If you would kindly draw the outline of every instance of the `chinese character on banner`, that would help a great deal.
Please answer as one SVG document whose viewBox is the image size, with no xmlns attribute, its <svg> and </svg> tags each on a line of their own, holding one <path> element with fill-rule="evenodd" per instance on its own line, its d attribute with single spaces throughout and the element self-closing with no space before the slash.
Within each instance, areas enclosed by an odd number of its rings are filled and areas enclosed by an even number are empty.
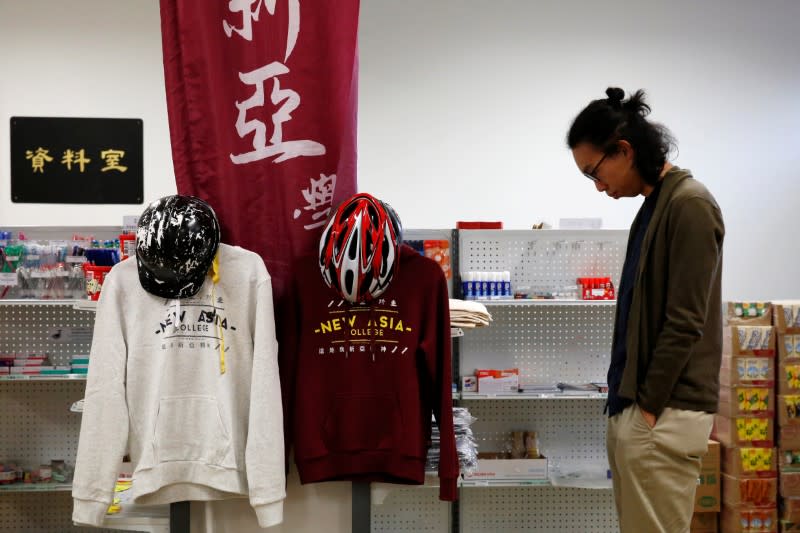
<svg viewBox="0 0 800 533">
<path fill-rule="evenodd" d="M 226 35 L 229 39 L 234 31 L 248 41 L 252 41 L 252 21 L 259 21 L 259 14 L 263 0 L 230 0 L 228 4 L 228 10 L 234 13 L 242 12 L 242 28 L 237 28 L 233 26 L 226 20 L 223 21 L 223 28 Z M 275 1 L 267 0 L 267 10 L 270 15 L 274 15 Z M 257 2 L 255 10 L 251 10 L 252 5 Z"/>
<path fill-rule="evenodd" d="M 64 153 L 61 163 L 65 165 L 71 172 L 73 163 L 79 165 L 79 170 L 82 174 L 85 169 L 85 165 L 92 161 L 85 157 L 85 150 L 81 149 L 76 151 L 67 148 Z"/>
<path fill-rule="evenodd" d="M 290 69 L 278 62 L 273 62 L 248 73 L 239 73 L 240 80 L 246 84 L 255 86 L 255 91 L 251 97 L 242 102 L 236 102 L 236 106 L 239 111 L 236 123 L 236 130 L 240 138 L 253 134 L 252 146 L 255 150 L 241 154 L 230 154 L 231 161 L 235 164 L 245 164 L 276 156 L 275 164 L 300 156 L 319 156 L 325 154 L 325 147 L 320 143 L 308 140 L 283 141 L 283 123 L 291 120 L 291 113 L 300 105 L 300 95 L 291 89 L 281 89 L 277 76 L 288 73 Z M 272 77 L 273 85 L 270 101 L 275 106 L 283 102 L 272 116 L 273 132 L 267 145 L 267 126 L 257 119 L 246 121 L 247 111 L 255 107 L 263 107 L 265 103 L 264 96 L 264 84 Z"/>
<path fill-rule="evenodd" d="M 229 0 L 228 5 L 228 10 L 233 13 L 242 13 L 242 28 L 237 28 L 226 20 L 223 20 L 223 28 L 228 39 L 235 32 L 247 41 L 252 41 L 252 31 L 253 21 L 258 22 L 263 0 Z M 287 43 L 284 61 L 288 60 L 297 42 L 300 24 L 300 9 L 299 0 L 289 0 L 287 4 L 288 12 L 288 28 Z M 265 0 L 266 10 L 271 15 L 275 15 L 276 0 Z M 256 3 L 255 9 L 251 8 Z"/>
<path fill-rule="evenodd" d="M 125 156 L 125 151 L 110 149 L 101 151 L 101 158 L 106 161 L 106 166 L 101 169 L 102 173 L 109 170 L 116 170 L 120 172 L 124 172 L 127 171 L 127 167 L 119 164 L 121 158 Z"/>
<path fill-rule="evenodd" d="M 52 162 L 53 158 L 49 154 L 49 150 L 39 147 L 34 153 L 30 150 L 26 150 L 26 159 L 32 160 L 32 164 L 33 172 L 37 172 L 43 173 L 45 162 Z"/>
<path fill-rule="evenodd" d="M 303 189 L 302 193 L 307 205 L 303 207 L 303 210 L 314 212 L 311 218 L 316 222 L 303 226 L 307 230 L 318 228 L 324 225 L 327 218 L 330 213 L 336 184 L 336 174 L 328 176 L 320 173 L 320 179 L 316 180 L 312 178 L 310 188 Z M 295 209 L 293 215 L 293 219 L 298 219 L 302 213 L 302 209 Z"/>
</svg>

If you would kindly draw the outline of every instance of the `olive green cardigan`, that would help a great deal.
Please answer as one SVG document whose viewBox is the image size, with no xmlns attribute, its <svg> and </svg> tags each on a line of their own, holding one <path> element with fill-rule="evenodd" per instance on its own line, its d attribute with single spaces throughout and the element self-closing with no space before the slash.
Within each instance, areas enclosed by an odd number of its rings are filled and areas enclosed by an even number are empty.
<svg viewBox="0 0 800 533">
<path fill-rule="evenodd" d="M 674 167 L 665 174 L 656 207 L 643 240 L 627 327 L 627 357 L 619 392 L 620 396 L 635 400 L 644 410 L 658 415 L 667 407 L 709 412 L 717 412 L 722 341 L 721 280 L 724 225 L 720 209 L 710 192 L 686 170 Z M 641 218 L 641 211 L 632 224 L 630 235 L 635 235 Z"/>
</svg>

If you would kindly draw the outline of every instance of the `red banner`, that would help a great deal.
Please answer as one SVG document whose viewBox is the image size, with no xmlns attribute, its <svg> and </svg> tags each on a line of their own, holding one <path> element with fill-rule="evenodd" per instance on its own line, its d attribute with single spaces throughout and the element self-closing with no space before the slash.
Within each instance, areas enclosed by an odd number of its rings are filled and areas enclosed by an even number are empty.
<svg viewBox="0 0 800 533">
<path fill-rule="evenodd" d="M 214 1 L 160 0 L 166 90 L 174 166 L 178 193 L 200 197 L 214 206 L 221 223 L 223 241 L 261 254 L 273 279 L 276 299 L 284 294 L 293 258 L 317 251 L 319 234 L 332 207 L 356 192 L 357 33 L 359 1 L 241 0 Z"/>
</svg>

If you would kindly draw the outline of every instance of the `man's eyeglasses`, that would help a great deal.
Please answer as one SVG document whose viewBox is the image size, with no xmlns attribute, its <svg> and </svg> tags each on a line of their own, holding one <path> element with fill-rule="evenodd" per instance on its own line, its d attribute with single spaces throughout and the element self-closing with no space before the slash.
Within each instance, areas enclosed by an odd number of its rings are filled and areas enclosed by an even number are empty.
<svg viewBox="0 0 800 533">
<path fill-rule="evenodd" d="M 586 177 L 594 182 L 598 182 L 600 180 L 596 176 L 597 171 L 603 162 L 609 154 L 607 153 L 603 155 L 603 156 L 590 172 L 582 172 Z"/>
</svg>

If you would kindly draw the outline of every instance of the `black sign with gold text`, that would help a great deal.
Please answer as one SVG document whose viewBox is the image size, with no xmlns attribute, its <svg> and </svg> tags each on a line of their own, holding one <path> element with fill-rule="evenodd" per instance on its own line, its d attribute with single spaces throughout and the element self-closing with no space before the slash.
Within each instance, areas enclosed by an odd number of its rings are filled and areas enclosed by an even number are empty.
<svg viewBox="0 0 800 533">
<path fill-rule="evenodd" d="M 131 204 L 141 204 L 143 200 L 143 121 L 138 119 L 23 117 L 10 117 L 11 159 L 11 197 L 13 202 L 24 203 Z"/>
</svg>

